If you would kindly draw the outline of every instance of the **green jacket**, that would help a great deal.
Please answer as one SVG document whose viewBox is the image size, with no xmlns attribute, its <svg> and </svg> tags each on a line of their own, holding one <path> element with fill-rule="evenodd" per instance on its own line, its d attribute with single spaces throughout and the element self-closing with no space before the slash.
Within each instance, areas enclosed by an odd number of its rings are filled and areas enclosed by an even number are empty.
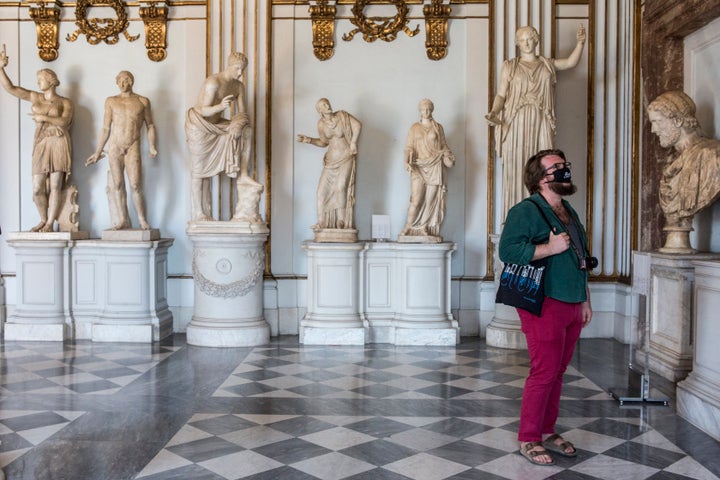
<svg viewBox="0 0 720 480">
<path fill-rule="evenodd" d="M 531 203 L 530 198 L 542 209 L 552 226 L 556 227 L 556 233 L 566 231 L 566 227 L 557 217 L 548 203 L 538 192 L 514 206 L 508 212 L 499 243 L 499 254 L 501 261 L 506 263 L 529 264 L 535 252 L 535 245 L 548 242 L 550 228 L 537 207 Z M 564 252 L 548 257 L 548 267 L 544 285 L 545 295 L 567 303 L 579 303 L 587 300 L 587 292 L 588 270 L 580 270 L 578 256 L 572 246 Z M 567 201 L 563 200 L 564 205 L 574 218 L 578 226 L 583 243 L 587 246 L 587 236 L 577 214 Z M 581 249 L 581 256 L 586 253 Z"/>
</svg>

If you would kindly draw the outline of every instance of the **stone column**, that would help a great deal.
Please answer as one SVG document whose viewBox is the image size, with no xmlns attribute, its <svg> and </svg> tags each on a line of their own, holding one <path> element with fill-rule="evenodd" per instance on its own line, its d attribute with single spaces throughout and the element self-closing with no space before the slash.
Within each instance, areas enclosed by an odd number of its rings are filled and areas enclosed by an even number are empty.
<svg viewBox="0 0 720 480">
<path fill-rule="evenodd" d="M 693 264 L 695 272 L 694 301 L 693 305 L 695 330 L 694 339 L 694 353 L 692 369 L 687 378 L 677 384 L 677 413 L 716 439 L 720 441 L 720 351 L 717 347 L 717 340 L 720 336 L 720 324 L 717 320 L 717 313 L 720 308 L 720 261 L 694 261 Z"/>
<path fill-rule="evenodd" d="M 10 232 L 8 243 L 16 252 L 17 278 L 16 288 L 17 292 L 16 309 L 13 315 L 9 317 L 4 329 L 4 340 L 49 341 L 62 341 L 73 336 L 73 328 L 74 324 L 71 312 L 71 279 L 70 250 L 76 239 L 87 238 L 88 232 L 49 232 L 45 233 L 27 232 Z"/>
<path fill-rule="evenodd" d="M 265 246 L 269 232 L 266 223 L 222 222 L 191 222 L 187 230 L 188 236 L 193 243 L 193 275 L 195 287 L 194 313 L 187 329 L 187 343 L 193 345 L 212 347 L 236 347 L 261 345 L 268 342 L 270 330 L 263 313 L 263 275 L 265 268 Z"/>
<path fill-rule="evenodd" d="M 308 298 L 307 313 L 300 323 L 300 342 L 304 344 L 317 345 L 365 345 L 367 332 L 366 322 L 361 314 L 361 282 L 360 253 L 365 247 L 363 243 L 321 243 L 306 241 L 302 245 L 308 256 L 308 279 L 307 286 Z"/>
</svg>

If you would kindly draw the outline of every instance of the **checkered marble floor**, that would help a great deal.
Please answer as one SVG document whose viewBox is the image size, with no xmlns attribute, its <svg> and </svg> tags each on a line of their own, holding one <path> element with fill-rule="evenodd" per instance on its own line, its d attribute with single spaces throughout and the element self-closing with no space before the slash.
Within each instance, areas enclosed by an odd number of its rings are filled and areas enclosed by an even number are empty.
<svg viewBox="0 0 720 480">
<path fill-rule="evenodd" d="M 304 479 L 615 479 L 716 479 L 720 473 L 720 444 L 675 415 L 673 407 L 643 406 L 619 407 L 606 390 L 623 382 L 624 347 L 610 340 L 582 340 L 566 376 L 558 431 L 579 448 L 578 458 L 557 457 L 555 466 L 533 466 L 518 454 L 517 432 L 520 397 L 529 366 L 526 352 L 492 348 L 475 339 L 454 347 L 397 347 L 386 345 L 359 347 L 301 346 L 295 337 L 274 338 L 270 345 L 244 349 L 208 349 L 187 346 L 180 334 L 158 347 L 86 344 L 55 346 L 11 342 L 0 347 L 0 460 L 8 479 L 61 478 L 90 480 L 129 479 L 157 480 Z M 599 366 L 595 359 L 611 357 Z"/>
</svg>

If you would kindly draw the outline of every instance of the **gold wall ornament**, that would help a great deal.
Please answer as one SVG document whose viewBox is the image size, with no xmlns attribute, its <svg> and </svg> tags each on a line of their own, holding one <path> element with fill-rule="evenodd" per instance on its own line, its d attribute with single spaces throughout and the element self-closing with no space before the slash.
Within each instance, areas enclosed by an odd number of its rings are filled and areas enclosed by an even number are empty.
<svg viewBox="0 0 720 480">
<path fill-rule="evenodd" d="M 41 59 L 47 62 L 56 60 L 58 56 L 59 40 L 59 29 L 60 3 L 56 0 L 44 1 L 33 2 L 37 6 L 31 6 L 29 10 L 30 17 L 32 18 L 36 26 L 38 54 Z"/>
<path fill-rule="evenodd" d="M 443 0 L 432 0 L 430 4 L 423 6 L 423 12 L 425 17 L 426 39 L 425 45 L 428 58 L 432 60 L 442 60 L 447 54 L 447 50 L 448 42 L 447 38 L 448 28 L 448 21 L 451 11 L 451 6 L 448 4 L 443 4 Z"/>
<path fill-rule="evenodd" d="M 167 21 L 169 10 L 166 1 L 160 1 L 150 0 L 142 3 L 139 9 L 139 14 L 144 23 L 145 33 L 145 43 L 148 58 L 155 62 L 159 62 L 165 59 L 167 55 L 166 47 Z"/>
<path fill-rule="evenodd" d="M 141 35 L 132 36 L 126 31 L 129 24 L 125 7 L 122 0 L 77 0 L 75 11 L 77 30 L 71 34 L 67 35 L 66 39 L 71 42 L 75 41 L 81 33 L 85 35 L 89 44 L 96 45 L 102 41 L 108 44 L 114 44 L 118 42 L 120 34 L 123 34 L 127 40 L 131 42 L 138 39 Z M 87 18 L 87 13 L 88 7 L 111 7 L 115 12 L 117 18 Z"/>
<path fill-rule="evenodd" d="M 405 32 L 408 36 L 412 37 L 419 33 L 420 27 L 416 26 L 415 30 L 410 30 L 407 26 L 409 19 L 407 18 L 408 10 L 405 0 L 390 0 L 388 1 L 396 7 L 396 15 L 392 17 L 365 17 L 364 10 L 367 4 L 371 3 L 371 0 L 356 0 L 351 10 L 354 17 L 350 19 L 351 23 L 357 27 L 349 33 L 343 35 L 343 40 L 348 41 L 352 40 L 355 34 L 360 32 L 366 42 L 373 42 L 378 39 L 388 42 L 393 41 L 401 30 Z"/>
<path fill-rule="evenodd" d="M 335 25 L 336 5 L 328 5 L 328 0 L 318 0 L 315 5 L 309 6 L 309 11 L 312 22 L 313 48 L 315 56 L 322 61 L 327 60 L 333 56 L 334 50 L 334 35 Z"/>
</svg>

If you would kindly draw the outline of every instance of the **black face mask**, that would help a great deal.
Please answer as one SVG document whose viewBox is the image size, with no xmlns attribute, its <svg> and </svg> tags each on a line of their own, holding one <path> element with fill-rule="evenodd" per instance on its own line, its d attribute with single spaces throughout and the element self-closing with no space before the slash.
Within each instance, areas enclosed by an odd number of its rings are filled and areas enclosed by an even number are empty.
<svg viewBox="0 0 720 480">
<path fill-rule="evenodd" d="M 571 183 L 571 173 L 568 167 L 557 169 L 551 173 L 553 178 L 550 182 L 565 183 Z"/>
</svg>

